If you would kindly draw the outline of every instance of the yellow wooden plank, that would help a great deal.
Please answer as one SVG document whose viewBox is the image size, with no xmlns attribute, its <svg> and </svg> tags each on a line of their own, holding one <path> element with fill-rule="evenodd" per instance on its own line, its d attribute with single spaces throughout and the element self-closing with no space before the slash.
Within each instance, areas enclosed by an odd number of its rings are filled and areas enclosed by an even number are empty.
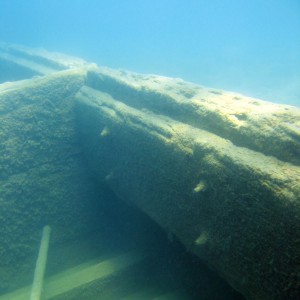
<svg viewBox="0 0 300 300">
<path fill-rule="evenodd" d="M 43 299 L 47 300 L 81 286 L 96 280 L 100 280 L 133 264 L 142 259 L 141 255 L 131 252 L 90 265 L 86 263 L 53 276 L 45 279 Z M 20 289 L 5 295 L 0 296 L 0 300 L 28 300 L 30 296 L 31 285 Z"/>
</svg>

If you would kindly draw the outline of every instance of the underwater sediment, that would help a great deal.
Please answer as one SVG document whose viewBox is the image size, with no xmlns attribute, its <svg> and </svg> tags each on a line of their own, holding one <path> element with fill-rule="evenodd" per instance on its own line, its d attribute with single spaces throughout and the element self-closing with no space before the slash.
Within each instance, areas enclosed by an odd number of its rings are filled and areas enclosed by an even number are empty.
<svg viewBox="0 0 300 300">
<path fill-rule="evenodd" d="M 23 233 L 31 231 L 32 224 L 47 222 L 53 227 L 71 226 L 73 236 L 85 234 L 89 223 L 98 218 L 92 212 L 93 203 L 85 200 L 93 198 L 98 188 L 92 178 L 108 187 L 121 199 L 147 214 L 167 232 L 176 237 L 186 248 L 219 273 L 230 285 L 249 299 L 298 299 L 300 291 L 300 108 L 262 101 L 231 92 L 206 88 L 180 80 L 152 75 L 144 75 L 98 67 L 79 60 L 60 60 L 58 56 L 5 46 L 0 53 L 0 60 L 14 63 L 14 72 L 22 69 L 25 77 L 35 75 L 39 77 L 0 84 L 0 126 L 1 146 L 0 153 L 1 179 L 0 220 L 5 225 L 0 228 L 0 265 L 8 268 L 23 257 L 32 253 L 32 240 L 25 237 Z M 67 236 L 54 236 L 54 241 L 62 241 Z"/>
</svg>

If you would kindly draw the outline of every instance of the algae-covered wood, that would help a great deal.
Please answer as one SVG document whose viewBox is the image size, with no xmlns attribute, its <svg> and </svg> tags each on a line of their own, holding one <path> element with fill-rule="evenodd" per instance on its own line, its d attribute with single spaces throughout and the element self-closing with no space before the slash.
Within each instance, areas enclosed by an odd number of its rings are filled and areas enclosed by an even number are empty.
<svg viewBox="0 0 300 300">
<path fill-rule="evenodd" d="M 83 87 L 77 95 L 77 115 L 83 143 L 91 166 L 101 181 L 105 181 L 120 198 L 138 207 L 149 215 L 167 231 L 174 235 L 191 251 L 195 253 L 215 269 L 234 287 L 250 299 L 282 299 L 299 295 L 300 245 L 300 167 L 285 161 L 290 160 L 283 150 L 278 154 L 283 160 L 267 155 L 263 151 L 254 151 L 255 147 L 242 147 L 214 130 L 209 130 L 210 126 L 194 126 L 189 122 L 185 122 L 180 118 L 172 118 L 168 107 L 158 111 L 152 108 L 153 103 L 148 103 L 146 109 L 123 99 L 121 82 L 116 87 L 115 97 L 88 87 Z M 295 118 L 294 130 L 297 131 L 299 108 L 286 107 Z M 253 135 L 252 142 L 257 138 L 266 143 L 262 132 L 259 137 Z M 270 104 L 255 100 L 263 107 L 267 108 Z M 147 90 L 145 97 L 150 101 L 151 90 Z M 103 87 L 96 82 L 92 85 L 100 90 Z M 298 142 L 297 134 L 293 135 L 295 146 Z M 274 134 L 274 144 L 279 138 L 279 144 L 281 138 Z M 143 98 L 143 93 L 139 91 L 139 97 L 135 101 Z M 176 104 L 179 113 L 183 105 Z M 275 110 L 286 109 L 278 105 Z M 295 155 L 293 161 L 297 162 L 299 157 Z M 266 113 L 266 124 L 270 121 Z M 281 133 L 283 142 L 285 134 Z M 214 113 L 218 115 L 218 109 Z"/>
<path fill-rule="evenodd" d="M 95 224 L 104 224 L 106 216 L 94 207 L 105 184 L 121 199 L 143 211 L 169 233 L 170 240 L 175 236 L 192 252 L 213 268 L 248 299 L 300 299 L 300 108 L 270 103 L 238 94 L 199 86 L 177 79 L 92 67 L 82 60 L 36 50 L 0 44 L 0 65 L 9 73 L 0 75 L 0 81 L 23 79 L 42 74 L 47 76 L 0 84 L 0 279 L 0 293 L 30 282 L 28 275 L 34 268 L 33 254 L 38 245 L 39 229 L 48 222 L 53 229 L 53 244 L 96 230 Z M 95 178 L 102 183 L 97 185 Z"/>
<path fill-rule="evenodd" d="M 0 224 L 0 292 L 31 282 L 40 236 L 40 228 L 49 223 L 53 228 L 53 242 L 77 236 L 87 231 L 91 223 L 95 224 L 95 215 L 90 205 L 97 194 L 94 184 L 89 180 L 74 126 L 73 103 L 72 97 L 83 84 L 85 76 L 85 69 L 77 69 L 34 79 L 0 85 Z"/>
<path fill-rule="evenodd" d="M 286 105 L 281 105 L 252 98 L 236 93 L 202 87 L 182 80 L 152 75 L 144 75 L 123 71 L 117 71 L 103 68 L 89 71 L 87 75 L 87 85 L 110 95 L 131 106 L 141 109 L 148 109 L 158 114 L 163 114 L 194 127 L 207 130 L 231 141 L 238 146 L 245 147 L 276 157 L 284 161 L 300 164 L 300 109 Z"/>
</svg>

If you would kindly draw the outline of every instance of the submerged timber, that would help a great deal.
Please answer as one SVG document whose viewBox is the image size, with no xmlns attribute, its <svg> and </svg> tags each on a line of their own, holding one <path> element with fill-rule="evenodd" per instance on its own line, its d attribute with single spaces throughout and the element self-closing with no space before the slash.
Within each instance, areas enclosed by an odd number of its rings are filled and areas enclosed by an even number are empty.
<svg viewBox="0 0 300 300">
<path fill-rule="evenodd" d="M 34 252 L 32 238 L 24 236 L 24 232 L 31 232 L 33 225 L 44 220 L 54 228 L 72 227 L 71 232 L 52 237 L 57 243 L 74 236 L 85 235 L 97 218 L 88 199 L 96 197 L 100 185 L 106 186 L 120 199 L 144 212 L 171 236 L 179 240 L 186 248 L 215 270 L 235 289 L 249 299 L 296 299 L 300 294 L 300 108 L 262 101 L 231 92 L 206 88 L 180 80 L 152 75 L 144 75 L 98 67 L 76 58 L 10 45 L 0 45 L 1 82 L 0 89 L 0 135 L 1 139 L 0 158 L 0 219 L 3 224 L 0 228 L 0 268 L 6 271 Z"/>
</svg>

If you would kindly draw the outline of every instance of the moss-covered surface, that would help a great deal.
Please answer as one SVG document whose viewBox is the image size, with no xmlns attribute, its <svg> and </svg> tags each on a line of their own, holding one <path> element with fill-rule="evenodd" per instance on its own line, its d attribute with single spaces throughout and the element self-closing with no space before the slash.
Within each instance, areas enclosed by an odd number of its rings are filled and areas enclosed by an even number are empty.
<svg viewBox="0 0 300 300">
<path fill-rule="evenodd" d="M 249 149 L 236 146 L 229 141 L 207 131 L 196 128 L 161 115 L 135 109 L 115 100 L 106 94 L 84 87 L 77 96 L 77 115 L 83 143 L 92 168 L 100 180 L 106 182 L 119 197 L 144 211 L 167 231 L 177 236 L 187 249 L 195 253 L 216 270 L 234 287 L 249 299 L 297 299 L 300 292 L 299 278 L 300 264 L 299 260 L 300 246 L 300 168 Z M 103 129 L 108 134 L 102 135 Z"/>
<path fill-rule="evenodd" d="M 64 68 L 77 68 L 38 78 L 0 85 L 0 294 L 31 282 L 42 227 L 47 224 L 52 228 L 50 247 L 84 235 L 110 224 L 104 210 L 98 210 L 99 198 L 107 197 L 107 187 L 121 199 L 143 211 L 159 224 L 168 234 L 171 241 L 175 235 L 188 250 L 194 253 L 226 279 L 234 288 L 250 299 L 300 299 L 300 169 L 300 138 L 299 109 L 268 103 L 236 94 L 204 88 L 178 80 L 155 76 L 144 76 L 128 72 L 84 67 L 86 62 L 37 53 L 33 55 L 17 51 L 13 54 L 24 56 L 38 65 L 50 61 Z M 125 216 L 119 210 L 119 215 L 112 218 L 116 223 Z M 135 239 L 148 238 L 137 231 Z M 25 67 L 24 76 L 33 74 Z M 132 226 L 132 219 L 129 215 L 128 225 Z"/>
<path fill-rule="evenodd" d="M 291 162 L 300 165 L 300 110 L 295 107 L 284 105 L 280 105 L 248 97 L 237 93 L 211 89 L 203 87 L 177 79 L 153 75 L 145 75 L 124 71 L 113 70 L 105 68 L 89 70 L 87 76 L 87 85 L 110 95 L 126 104 L 139 109 L 146 109 L 160 115 L 165 115 L 194 127 L 203 129 L 229 140 L 237 146 L 244 147 L 269 155 L 276 157 L 283 161 Z"/>
<path fill-rule="evenodd" d="M 11 85 L 9 90 L 0 90 L 0 230 L 0 292 L 4 291 L 31 281 L 42 228 L 46 223 L 52 227 L 51 243 L 72 238 L 90 230 L 95 224 L 97 217 L 93 215 L 94 210 L 91 208 L 97 196 L 97 189 L 90 178 L 81 154 L 81 149 L 74 130 L 74 121 L 72 100 L 74 95 L 83 83 L 85 76 L 85 70 L 73 70 L 31 80 Z"/>
</svg>

